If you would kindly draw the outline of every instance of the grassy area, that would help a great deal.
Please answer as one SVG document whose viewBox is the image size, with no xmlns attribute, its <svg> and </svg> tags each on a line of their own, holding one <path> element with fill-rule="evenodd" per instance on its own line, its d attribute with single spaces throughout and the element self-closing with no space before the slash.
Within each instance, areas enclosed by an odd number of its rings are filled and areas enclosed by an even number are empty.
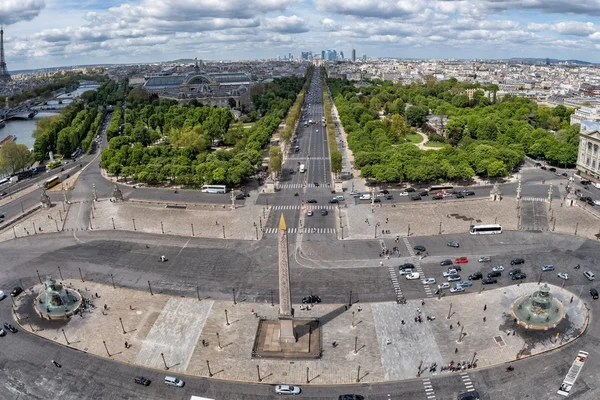
<svg viewBox="0 0 600 400">
<path fill-rule="evenodd" d="M 420 143 L 423 141 L 423 137 L 421 135 L 417 134 L 408 134 L 407 137 L 406 137 L 409 142 L 416 144 Z"/>
<path fill-rule="evenodd" d="M 424 144 L 425 147 L 436 148 L 441 148 L 447 145 L 445 143 L 435 142 L 428 142 Z"/>
</svg>

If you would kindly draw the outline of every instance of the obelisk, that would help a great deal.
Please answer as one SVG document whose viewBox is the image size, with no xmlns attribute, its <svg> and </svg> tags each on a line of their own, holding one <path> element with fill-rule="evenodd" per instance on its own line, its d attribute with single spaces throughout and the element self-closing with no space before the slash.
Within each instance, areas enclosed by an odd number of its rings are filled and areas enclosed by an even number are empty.
<svg viewBox="0 0 600 400">
<path fill-rule="evenodd" d="M 283 214 L 281 214 L 278 232 L 279 278 L 279 309 L 280 335 L 279 339 L 280 343 L 294 343 L 296 340 L 294 333 L 290 278 L 288 252 L 288 245 L 287 228 Z"/>
</svg>

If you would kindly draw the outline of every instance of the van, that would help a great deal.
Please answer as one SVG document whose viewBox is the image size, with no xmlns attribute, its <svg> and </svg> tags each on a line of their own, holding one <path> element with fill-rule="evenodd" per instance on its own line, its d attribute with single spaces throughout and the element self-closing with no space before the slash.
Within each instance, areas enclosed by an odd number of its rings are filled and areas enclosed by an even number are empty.
<svg viewBox="0 0 600 400">
<path fill-rule="evenodd" d="M 362 200 L 371 200 L 371 195 L 367 193 L 368 194 L 361 194 L 359 199 Z"/>
<path fill-rule="evenodd" d="M 585 270 L 584 275 L 589 281 L 595 280 L 595 276 L 593 272 L 591 271 L 586 271 Z"/>
<path fill-rule="evenodd" d="M 185 383 L 183 381 L 176 377 L 170 376 L 166 376 L 164 380 L 164 382 L 166 385 L 179 387 L 183 387 Z"/>
</svg>

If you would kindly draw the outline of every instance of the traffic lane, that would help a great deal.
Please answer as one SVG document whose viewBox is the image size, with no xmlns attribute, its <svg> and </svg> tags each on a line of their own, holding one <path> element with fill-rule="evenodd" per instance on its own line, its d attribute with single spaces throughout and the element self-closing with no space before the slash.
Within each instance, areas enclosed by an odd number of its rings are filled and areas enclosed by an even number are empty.
<svg viewBox="0 0 600 400">
<path fill-rule="evenodd" d="M 4 220 L 5 222 L 17 217 L 30 208 L 40 204 L 40 192 L 37 190 L 0 207 L 0 214 L 4 214 Z M 62 193 L 47 192 L 53 204 L 57 204 L 63 201 L 64 197 Z"/>
</svg>

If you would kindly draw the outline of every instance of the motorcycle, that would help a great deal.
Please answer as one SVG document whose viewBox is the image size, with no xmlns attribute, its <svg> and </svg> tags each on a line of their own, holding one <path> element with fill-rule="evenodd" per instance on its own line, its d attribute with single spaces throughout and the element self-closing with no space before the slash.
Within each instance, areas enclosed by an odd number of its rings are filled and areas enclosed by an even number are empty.
<svg viewBox="0 0 600 400">
<path fill-rule="evenodd" d="M 60 368 L 63 366 L 54 360 L 51 360 L 51 362 L 55 367 Z"/>
<path fill-rule="evenodd" d="M 512 366 L 508 366 L 506 369 L 507 372 L 513 371 L 514 369 L 514 367 Z"/>
<path fill-rule="evenodd" d="M 297 193 L 294 194 L 295 198 L 296 197 L 300 195 Z"/>
<path fill-rule="evenodd" d="M 573 268 L 577 269 L 580 269 L 580 264 L 578 264 Z"/>
</svg>

